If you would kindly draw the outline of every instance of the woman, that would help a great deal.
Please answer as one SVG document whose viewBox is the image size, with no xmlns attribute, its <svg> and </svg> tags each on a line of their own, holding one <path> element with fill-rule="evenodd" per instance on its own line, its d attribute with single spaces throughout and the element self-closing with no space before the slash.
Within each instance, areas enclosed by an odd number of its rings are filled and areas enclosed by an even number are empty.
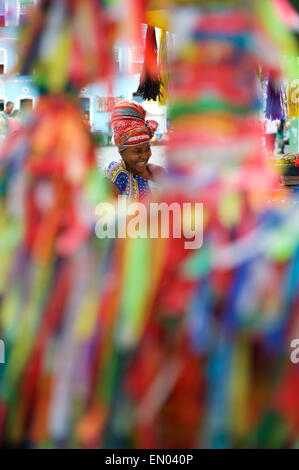
<svg viewBox="0 0 299 470">
<path fill-rule="evenodd" d="M 121 161 L 114 161 L 110 163 L 106 172 L 106 177 L 110 180 L 113 194 L 114 196 L 123 195 L 136 200 L 141 200 L 151 195 L 151 190 L 157 181 L 166 172 L 162 167 L 148 163 L 151 156 L 151 151 L 150 142 L 158 126 L 155 121 L 145 121 L 146 112 L 142 106 L 135 102 L 125 100 L 117 104 L 113 110 L 111 119 L 112 123 L 115 143 L 121 157 Z"/>
</svg>

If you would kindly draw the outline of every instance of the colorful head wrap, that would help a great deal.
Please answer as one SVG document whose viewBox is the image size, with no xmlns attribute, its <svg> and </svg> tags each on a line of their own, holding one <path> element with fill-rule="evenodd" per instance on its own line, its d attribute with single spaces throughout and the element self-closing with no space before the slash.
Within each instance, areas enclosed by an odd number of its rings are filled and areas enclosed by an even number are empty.
<svg viewBox="0 0 299 470">
<path fill-rule="evenodd" d="M 150 141 L 154 135 L 158 125 L 157 121 L 149 120 L 145 121 L 146 112 L 144 108 L 135 101 L 124 100 L 120 102 L 114 107 L 111 118 L 114 135 L 114 140 L 120 152 L 129 146 L 133 146 Z"/>
</svg>

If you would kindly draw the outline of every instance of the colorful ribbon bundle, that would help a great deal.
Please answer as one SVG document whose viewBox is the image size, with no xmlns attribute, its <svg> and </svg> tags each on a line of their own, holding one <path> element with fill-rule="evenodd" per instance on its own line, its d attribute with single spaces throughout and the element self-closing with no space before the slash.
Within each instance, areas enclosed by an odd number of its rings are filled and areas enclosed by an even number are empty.
<svg viewBox="0 0 299 470">
<path fill-rule="evenodd" d="M 271 78 L 269 78 L 267 88 L 267 98 L 265 114 L 266 118 L 274 120 L 279 119 L 279 120 L 283 118 L 283 109 L 282 111 L 283 100 L 281 90 L 281 86 L 276 87 Z"/>
<path fill-rule="evenodd" d="M 161 84 L 160 71 L 157 59 L 157 45 L 155 28 L 151 26 L 148 26 L 145 41 L 144 62 L 143 67 L 140 78 L 140 83 L 137 92 L 145 100 L 149 100 L 151 99 L 156 100 L 161 98 L 161 89 L 160 91 Z"/>
<path fill-rule="evenodd" d="M 79 90 L 87 84 L 103 77 L 108 78 L 113 72 L 112 49 L 115 33 L 115 21 L 102 4 L 96 0 L 87 0 L 86 2 L 70 0 L 57 1 L 53 0 L 41 0 L 34 10 L 30 21 L 20 38 L 19 52 L 20 51 L 18 68 L 21 74 L 33 74 L 36 82 L 42 92 L 58 93 L 62 90 Z"/>
<path fill-rule="evenodd" d="M 256 30 L 256 10 L 251 6 L 228 2 L 209 5 L 202 1 L 199 6 L 187 11 L 183 8 L 175 9 L 171 22 L 178 46 L 170 67 L 170 89 L 172 132 L 168 153 L 171 174 L 159 201 L 174 202 L 201 201 L 204 205 L 204 246 L 194 253 L 186 250 L 182 239 L 157 240 L 157 244 L 164 245 L 164 257 L 153 305 L 135 354 L 128 359 L 123 342 L 115 341 L 114 357 L 118 359 L 118 368 L 115 373 L 116 386 L 108 426 L 108 440 L 115 446 L 127 446 L 133 437 L 133 447 L 168 448 L 199 447 L 274 447 L 295 446 L 298 438 L 298 409 L 291 391 L 291 384 L 298 386 L 298 369 L 290 362 L 289 338 L 296 337 L 297 297 L 297 242 L 293 230 L 286 221 L 283 209 L 268 201 L 276 197 L 271 192 L 277 182 L 275 175 L 265 164 L 259 141 L 261 134 L 254 117 L 257 107 L 255 74 L 261 57 L 256 55 L 257 44 L 266 32 L 261 26 Z M 137 344 L 130 333 L 119 337 L 131 337 L 131 345 L 126 338 L 127 351 Z M 273 66 L 266 55 L 262 60 L 271 71 Z M 135 291 L 127 286 L 126 295 L 133 297 Z M 129 424 L 124 416 L 131 416 Z"/>
<path fill-rule="evenodd" d="M 50 411 L 50 392 L 60 373 L 65 378 L 70 349 L 63 359 L 54 360 L 55 344 L 73 343 L 73 327 L 78 330 L 77 338 L 85 334 L 96 315 L 101 281 L 101 256 L 106 257 L 107 247 L 103 242 L 101 252 L 92 236 L 95 224 L 94 207 L 105 196 L 105 183 L 98 173 L 92 139 L 83 120 L 76 95 L 81 86 L 95 79 L 106 77 L 111 56 L 106 53 L 110 46 L 105 25 L 108 15 L 96 1 L 70 2 L 41 1 L 25 29 L 21 49 L 21 71 L 26 74 L 36 68 L 34 78 L 42 94 L 30 119 L 21 131 L 7 136 L 1 150 L 1 168 L 6 185 L 4 193 L 4 210 L 1 218 L 3 263 L 1 263 L 1 299 L 0 332 L 5 344 L 6 363 L 1 367 L 0 432 L 2 444 L 12 446 L 46 444 L 52 425 L 48 425 L 47 415 Z M 24 190 L 21 215 L 11 214 L 7 203 L 17 194 L 15 186 L 20 181 L 10 177 L 12 167 L 14 176 L 21 171 Z M 97 43 L 105 38 L 102 48 L 98 49 Z M 68 426 L 67 417 L 62 426 Z M 75 320 L 81 312 L 80 321 Z M 55 436 L 61 432 L 53 430 Z"/>
</svg>

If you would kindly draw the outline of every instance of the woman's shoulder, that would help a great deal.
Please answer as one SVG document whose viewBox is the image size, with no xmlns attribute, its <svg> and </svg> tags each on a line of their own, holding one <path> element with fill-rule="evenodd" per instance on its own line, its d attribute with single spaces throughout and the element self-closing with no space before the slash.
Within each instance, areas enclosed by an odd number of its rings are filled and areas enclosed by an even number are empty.
<svg viewBox="0 0 299 470">
<path fill-rule="evenodd" d="M 120 170 L 121 169 L 125 170 L 125 168 L 123 166 L 121 161 L 112 161 L 107 165 L 106 165 L 105 169 L 108 173 L 108 171 L 112 171 L 116 169 Z"/>
<path fill-rule="evenodd" d="M 122 193 L 124 193 L 126 189 L 128 182 L 129 178 L 129 174 L 128 172 L 124 167 L 121 162 L 112 161 L 108 166 L 106 169 L 105 174 L 106 178 L 112 182 L 119 190 Z"/>
<path fill-rule="evenodd" d="M 124 167 L 121 161 L 113 161 L 109 163 L 109 164 L 105 169 L 105 176 L 110 179 L 114 177 L 116 177 L 120 174 L 128 174 L 127 170 Z"/>
</svg>

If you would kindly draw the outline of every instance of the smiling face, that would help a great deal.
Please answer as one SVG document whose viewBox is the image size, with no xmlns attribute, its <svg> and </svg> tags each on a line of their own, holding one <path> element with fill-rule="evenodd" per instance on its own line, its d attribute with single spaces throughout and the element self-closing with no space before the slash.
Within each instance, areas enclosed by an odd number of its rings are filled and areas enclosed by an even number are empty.
<svg viewBox="0 0 299 470">
<path fill-rule="evenodd" d="M 142 174 L 146 169 L 148 161 L 151 156 L 151 151 L 150 142 L 145 143 L 136 145 L 132 147 L 128 147 L 121 152 L 121 156 L 126 166 L 127 170 L 138 174 Z"/>
</svg>

